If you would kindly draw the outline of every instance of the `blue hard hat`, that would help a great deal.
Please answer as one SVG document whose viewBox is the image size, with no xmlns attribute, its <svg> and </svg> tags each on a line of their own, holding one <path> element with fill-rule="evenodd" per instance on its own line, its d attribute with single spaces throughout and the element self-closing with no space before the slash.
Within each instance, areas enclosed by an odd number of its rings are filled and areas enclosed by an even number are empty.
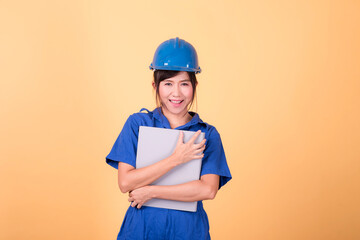
<svg viewBox="0 0 360 240">
<path fill-rule="evenodd" d="M 160 44 L 156 50 L 154 56 L 153 60 L 149 67 L 152 70 L 164 70 L 183 71 L 199 73 L 202 71 L 198 64 L 198 59 L 196 51 L 194 47 L 189 43 L 182 39 L 177 38 L 170 39 Z"/>
</svg>

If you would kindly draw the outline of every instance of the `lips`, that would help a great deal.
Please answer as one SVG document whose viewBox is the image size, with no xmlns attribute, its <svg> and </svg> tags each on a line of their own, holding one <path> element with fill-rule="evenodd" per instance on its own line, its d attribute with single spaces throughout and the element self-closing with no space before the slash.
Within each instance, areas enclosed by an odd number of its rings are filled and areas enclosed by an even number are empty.
<svg viewBox="0 0 360 240">
<path fill-rule="evenodd" d="M 184 100 L 169 100 L 170 104 L 174 107 L 177 108 L 181 107 Z"/>
<path fill-rule="evenodd" d="M 179 104 L 183 102 L 183 100 L 172 100 L 170 99 L 169 101 L 176 104 Z"/>
</svg>

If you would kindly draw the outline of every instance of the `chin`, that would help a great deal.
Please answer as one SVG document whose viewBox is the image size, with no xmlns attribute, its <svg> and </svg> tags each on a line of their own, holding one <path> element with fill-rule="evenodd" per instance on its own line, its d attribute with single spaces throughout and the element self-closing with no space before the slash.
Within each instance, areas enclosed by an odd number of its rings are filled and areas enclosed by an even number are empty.
<svg viewBox="0 0 360 240">
<path fill-rule="evenodd" d="M 184 109 L 168 109 L 171 113 L 176 114 L 178 114 L 184 111 Z"/>
<path fill-rule="evenodd" d="M 173 114 L 177 114 L 181 113 L 185 111 L 187 112 L 187 106 L 184 108 L 175 108 L 171 106 L 166 106 L 167 111 L 171 112 Z"/>
</svg>

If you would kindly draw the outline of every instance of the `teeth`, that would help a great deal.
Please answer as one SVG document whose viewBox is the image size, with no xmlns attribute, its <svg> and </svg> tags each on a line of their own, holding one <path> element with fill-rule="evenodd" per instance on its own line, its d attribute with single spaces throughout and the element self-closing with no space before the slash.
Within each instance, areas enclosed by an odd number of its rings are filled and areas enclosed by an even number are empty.
<svg viewBox="0 0 360 240">
<path fill-rule="evenodd" d="M 179 101 L 169 100 L 174 103 L 179 103 L 183 101 Z"/>
</svg>

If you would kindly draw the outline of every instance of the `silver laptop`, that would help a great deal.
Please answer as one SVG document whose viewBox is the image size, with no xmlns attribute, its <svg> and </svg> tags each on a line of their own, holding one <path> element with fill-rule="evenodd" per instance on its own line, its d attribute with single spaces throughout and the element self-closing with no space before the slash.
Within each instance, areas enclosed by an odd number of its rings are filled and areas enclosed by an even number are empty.
<svg viewBox="0 0 360 240">
<path fill-rule="evenodd" d="M 140 126 L 139 131 L 137 152 L 136 161 L 136 168 L 140 168 L 148 166 L 168 157 L 172 154 L 176 147 L 180 132 L 179 130 L 142 126 Z M 201 166 L 202 159 L 195 159 L 180 165 L 174 168 L 151 184 L 154 185 L 173 185 L 180 184 L 195 180 L 199 180 L 200 176 Z M 143 205 L 146 206 L 196 212 L 197 208 L 197 202 L 187 202 L 159 199 L 151 199 Z M 192 138 L 191 137 L 197 132 L 181 130 L 184 134 L 184 144 Z M 195 141 L 195 143 L 199 143 L 205 138 L 205 133 L 202 132 Z"/>
</svg>

